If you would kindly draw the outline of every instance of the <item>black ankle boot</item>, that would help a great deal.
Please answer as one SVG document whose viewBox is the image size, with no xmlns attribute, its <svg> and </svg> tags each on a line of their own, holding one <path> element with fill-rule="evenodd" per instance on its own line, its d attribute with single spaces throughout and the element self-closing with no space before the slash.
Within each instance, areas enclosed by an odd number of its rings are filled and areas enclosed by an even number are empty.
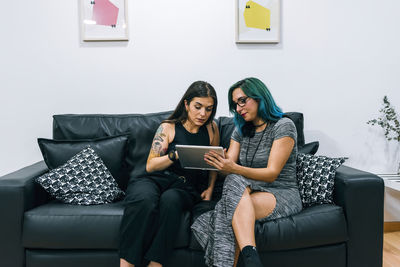
<svg viewBox="0 0 400 267">
<path fill-rule="evenodd" d="M 243 248 L 241 252 L 242 253 L 242 257 L 246 267 L 263 267 L 263 264 L 262 264 L 257 251 L 256 248 L 256 247 L 251 246 L 247 246 Z"/>
</svg>

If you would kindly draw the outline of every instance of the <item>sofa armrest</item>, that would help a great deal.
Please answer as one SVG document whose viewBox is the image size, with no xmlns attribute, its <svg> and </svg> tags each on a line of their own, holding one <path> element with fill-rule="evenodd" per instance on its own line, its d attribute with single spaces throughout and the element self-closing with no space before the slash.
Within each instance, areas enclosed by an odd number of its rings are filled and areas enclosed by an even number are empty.
<svg viewBox="0 0 400 267">
<path fill-rule="evenodd" d="M 42 161 L 14 172 L 1 177 L 0 178 L 0 251 L 0 266 L 8 267 L 15 266 L 20 267 L 24 266 L 25 257 L 24 253 L 24 249 L 22 245 L 22 227 L 24 212 L 47 201 L 48 198 L 46 193 L 39 185 L 34 182 L 34 178 L 40 176 L 48 170 L 44 162 Z"/>
<path fill-rule="evenodd" d="M 346 166 L 342 166 L 337 169 L 335 180 L 334 199 L 335 203 L 343 208 L 346 217 L 349 239 L 347 243 L 347 266 L 356 267 L 356 266 L 365 267 L 382 267 L 383 233 L 384 193 L 384 183 L 382 179 L 376 175 Z"/>
</svg>

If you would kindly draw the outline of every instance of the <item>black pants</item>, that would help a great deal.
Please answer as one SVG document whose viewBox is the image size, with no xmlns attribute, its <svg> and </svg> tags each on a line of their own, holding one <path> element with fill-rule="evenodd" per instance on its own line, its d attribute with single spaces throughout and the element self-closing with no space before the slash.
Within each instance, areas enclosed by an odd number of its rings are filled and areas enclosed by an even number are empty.
<svg viewBox="0 0 400 267">
<path fill-rule="evenodd" d="M 179 229 L 183 211 L 191 209 L 196 202 L 200 201 L 200 196 L 195 190 L 182 180 L 175 177 L 162 176 L 158 177 L 145 177 L 133 179 L 128 186 L 125 199 L 125 209 L 120 229 L 120 239 L 119 256 L 135 266 L 139 266 L 146 264 L 150 261 L 154 261 L 164 265 L 168 256 L 172 252 L 175 241 L 175 236 Z"/>
</svg>

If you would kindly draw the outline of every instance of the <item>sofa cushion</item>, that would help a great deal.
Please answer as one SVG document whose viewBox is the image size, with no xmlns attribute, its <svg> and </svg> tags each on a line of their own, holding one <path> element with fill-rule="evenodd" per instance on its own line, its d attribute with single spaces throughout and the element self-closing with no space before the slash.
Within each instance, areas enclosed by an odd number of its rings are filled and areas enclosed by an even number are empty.
<svg viewBox="0 0 400 267">
<path fill-rule="evenodd" d="M 286 112 L 284 115 L 284 117 L 290 118 L 292 120 L 296 127 L 297 133 L 297 144 L 298 148 L 302 147 L 305 143 L 304 130 L 304 118 L 302 113 L 296 112 Z"/>
<path fill-rule="evenodd" d="M 279 267 L 351 267 L 357 266 L 360 267 L 365 267 L 365 265 L 348 265 L 347 253 L 348 249 L 346 243 L 339 243 L 332 245 L 290 250 L 268 251 L 264 251 L 260 253 L 260 259 L 266 266 Z"/>
<path fill-rule="evenodd" d="M 72 157 L 89 145 L 93 148 L 96 153 L 102 160 L 117 182 L 118 182 L 123 161 L 126 155 L 126 146 L 128 139 L 128 135 L 119 135 L 117 136 L 105 137 L 94 139 L 66 140 L 57 140 L 41 138 L 38 138 L 38 143 L 45 162 L 49 169 L 54 169 L 67 162 Z"/>
<path fill-rule="evenodd" d="M 334 182 L 336 170 L 345 160 L 345 158 L 332 158 L 324 156 L 318 156 L 300 153 L 297 155 L 296 168 L 296 172 L 300 195 L 302 200 L 303 206 L 306 207 L 313 205 L 327 203 L 333 203 L 333 196 Z"/>
<path fill-rule="evenodd" d="M 78 249 L 90 248 L 97 249 L 108 249 L 117 247 L 119 228 L 123 213 L 123 207 L 122 202 L 92 206 L 80 206 L 63 204 L 56 202 L 50 202 L 50 203 L 40 206 L 24 213 L 23 235 L 23 244 L 25 248 Z"/>
<path fill-rule="evenodd" d="M 348 240 L 346 220 L 342 208 L 339 206 L 328 204 L 308 207 L 298 214 L 265 223 L 256 222 L 256 241 L 260 251 L 283 250 L 320 246 L 341 243 Z"/>
<path fill-rule="evenodd" d="M 25 252 L 25 257 L 26 267 L 95 267 L 106 267 L 119 266 L 119 258 L 118 251 L 114 250 L 55 250 L 49 249 L 45 250 L 41 249 L 26 249 Z"/>
<path fill-rule="evenodd" d="M 121 201 L 115 203 L 92 206 L 81 206 L 64 204 L 54 201 L 28 211 L 24 213 L 23 235 L 22 240 L 24 248 L 49 249 L 118 249 L 118 242 L 120 225 L 124 210 L 123 202 Z M 190 219 L 190 212 L 185 212 L 182 217 L 181 222 L 181 226 L 176 239 L 175 248 L 187 247 L 189 243 Z"/>
<path fill-rule="evenodd" d="M 63 202 L 68 204 L 91 205 L 110 203 L 124 195 L 124 193 L 118 186 L 113 177 L 101 159 L 89 145 L 70 159 L 64 164 L 35 179 L 50 195 Z"/>
<path fill-rule="evenodd" d="M 217 122 L 218 128 L 220 135 L 220 146 L 221 146 L 228 149 L 229 148 L 232 132 L 234 131 L 235 127 L 234 121 L 232 117 L 226 117 L 222 116 L 217 119 Z"/>
<path fill-rule="evenodd" d="M 309 154 L 313 155 L 318 151 L 319 145 L 319 141 L 315 141 L 303 145 L 302 147 L 298 148 L 298 153 Z"/>
<path fill-rule="evenodd" d="M 143 173 L 145 169 L 145 165 L 149 151 L 155 132 L 162 120 L 166 119 L 172 112 L 169 111 L 165 112 L 144 114 L 115 114 L 109 115 L 97 114 L 75 114 L 53 115 L 53 138 L 59 140 L 91 139 L 109 136 L 113 136 L 123 134 L 129 134 L 128 149 L 125 164 L 124 171 L 119 184 L 122 189 L 126 188 L 130 176 L 136 176 Z M 135 140 L 140 140 L 140 145 L 135 146 Z"/>
<path fill-rule="evenodd" d="M 308 207 L 296 215 L 261 223 L 257 221 L 255 229 L 257 247 L 260 252 L 267 251 L 296 249 L 327 245 L 345 242 L 348 238 L 347 233 L 346 221 L 341 207 L 329 204 Z M 203 250 L 192 232 L 191 237 L 190 247 L 195 250 Z M 202 211 L 207 210 L 203 207 Z"/>
</svg>

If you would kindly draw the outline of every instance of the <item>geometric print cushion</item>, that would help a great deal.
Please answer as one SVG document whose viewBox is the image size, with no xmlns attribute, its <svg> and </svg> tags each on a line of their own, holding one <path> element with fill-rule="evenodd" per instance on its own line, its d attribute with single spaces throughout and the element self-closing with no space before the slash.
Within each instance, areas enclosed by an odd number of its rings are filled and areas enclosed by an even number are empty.
<svg viewBox="0 0 400 267">
<path fill-rule="evenodd" d="M 303 207 L 308 207 L 316 204 L 333 203 L 333 197 L 334 181 L 336 170 L 345 160 L 347 158 L 331 158 L 324 156 L 318 156 L 307 154 L 298 153 L 296 164 L 296 173 L 299 190 L 303 205 Z"/>
<path fill-rule="evenodd" d="M 50 195 L 63 202 L 68 204 L 91 205 L 110 203 L 125 194 L 118 186 L 115 180 L 101 159 L 89 145 L 70 159 L 64 164 L 37 178 L 36 182 L 40 184 Z"/>
</svg>

